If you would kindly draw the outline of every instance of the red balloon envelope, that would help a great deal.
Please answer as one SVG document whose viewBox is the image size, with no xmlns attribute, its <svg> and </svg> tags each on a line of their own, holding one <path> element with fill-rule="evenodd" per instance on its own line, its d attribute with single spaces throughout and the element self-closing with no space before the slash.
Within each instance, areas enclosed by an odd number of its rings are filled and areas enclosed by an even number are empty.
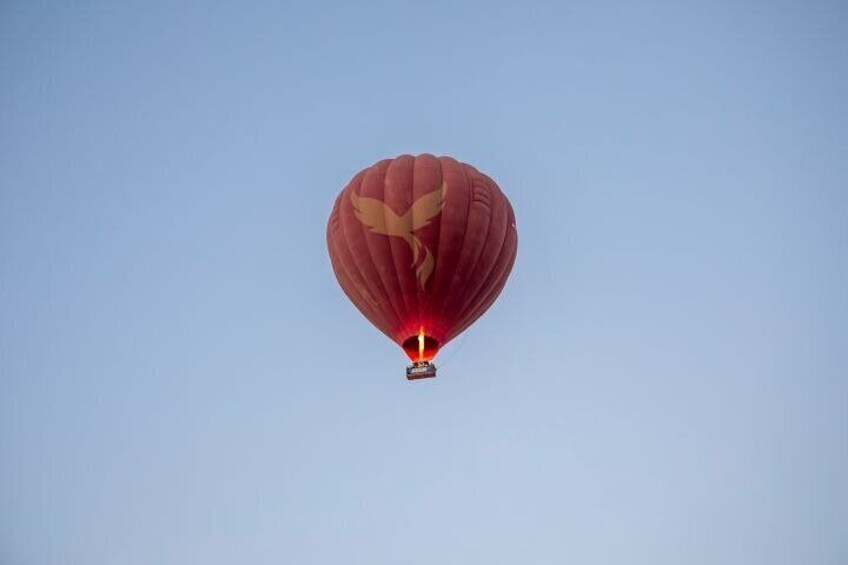
<svg viewBox="0 0 848 565">
<path fill-rule="evenodd" d="M 435 368 L 428 364 L 440 348 L 467 328 L 489 308 L 503 289 L 516 257 L 517 234 L 514 214 L 510 203 L 494 181 L 471 166 L 448 157 L 426 155 L 414 156 L 407 155 L 381 161 L 356 174 L 337 198 L 328 222 L 327 239 L 333 270 L 343 290 L 358 309 L 380 330 L 403 348 L 421 371 L 407 370 L 408 377 L 435 376 Z"/>
</svg>

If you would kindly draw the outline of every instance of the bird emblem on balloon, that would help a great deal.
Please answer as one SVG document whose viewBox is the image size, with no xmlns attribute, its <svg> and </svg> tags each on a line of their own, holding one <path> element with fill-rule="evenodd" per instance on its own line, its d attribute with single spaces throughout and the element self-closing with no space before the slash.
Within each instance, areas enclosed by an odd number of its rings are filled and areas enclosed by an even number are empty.
<svg viewBox="0 0 848 565">
<path fill-rule="evenodd" d="M 440 188 L 417 199 L 404 213 L 399 215 L 383 201 L 373 198 L 360 196 L 351 190 L 350 199 L 357 219 L 374 233 L 403 239 L 411 248 L 413 259 L 411 266 L 414 270 L 420 287 L 423 291 L 435 267 L 435 262 L 432 251 L 414 233 L 426 226 L 443 210 L 448 189 L 447 184 L 443 182 Z"/>
</svg>

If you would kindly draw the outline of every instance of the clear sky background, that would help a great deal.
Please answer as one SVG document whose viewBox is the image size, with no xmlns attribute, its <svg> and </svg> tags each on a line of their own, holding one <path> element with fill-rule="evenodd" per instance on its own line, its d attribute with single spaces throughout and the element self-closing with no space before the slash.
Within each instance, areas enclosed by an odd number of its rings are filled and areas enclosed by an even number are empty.
<svg viewBox="0 0 848 565">
<path fill-rule="evenodd" d="M 5 1 L 0 8 L 0 558 L 3 565 L 624 563 L 657 564 L 845 564 L 848 558 L 848 10 L 844 2 L 436 2 L 98 3 Z M 475 165 L 498 181 L 516 209 L 520 241 L 518 259 L 509 284 L 494 308 L 439 355 L 439 378 L 411 384 L 404 379 L 405 355 L 352 308 L 333 278 L 325 245 L 325 223 L 335 196 L 356 171 L 386 156 L 424 152 L 448 154 Z"/>
</svg>

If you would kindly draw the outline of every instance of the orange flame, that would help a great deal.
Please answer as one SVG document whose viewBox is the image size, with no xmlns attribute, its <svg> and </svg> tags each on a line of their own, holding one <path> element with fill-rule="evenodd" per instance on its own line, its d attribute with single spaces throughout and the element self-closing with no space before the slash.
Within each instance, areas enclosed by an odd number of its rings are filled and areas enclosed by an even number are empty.
<svg viewBox="0 0 848 565">
<path fill-rule="evenodd" d="M 424 357 L 425 338 L 424 334 L 423 327 L 420 327 L 418 337 L 419 361 L 422 361 Z"/>
</svg>

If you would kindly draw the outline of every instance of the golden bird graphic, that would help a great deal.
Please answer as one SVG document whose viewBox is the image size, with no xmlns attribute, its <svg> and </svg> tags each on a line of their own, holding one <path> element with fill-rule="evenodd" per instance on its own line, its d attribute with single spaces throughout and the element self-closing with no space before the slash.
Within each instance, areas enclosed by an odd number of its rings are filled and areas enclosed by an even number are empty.
<svg viewBox="0 0 848 565">
<path fill-rule="evenodd" d="M 352 191 L 350 196 L 356 218 L 374 233 L 401 238 L 410 245 L 413 255 L 413 262 L 411 266 L 415 271 L 422 291 L 434 268 L 434 259 L 430 250 L 413 233 L 428 225 L 432 219 L 440 213 L 444 205 L 448 186 L 443 182 L 441 188 L 419 198 L 401 215 L 396 214 L 388 205 L 377 199 L 366 197 L 361 197 Z M 419 262 L 420 250 L 424 249 L 424 258 Z"/>
</svg>

